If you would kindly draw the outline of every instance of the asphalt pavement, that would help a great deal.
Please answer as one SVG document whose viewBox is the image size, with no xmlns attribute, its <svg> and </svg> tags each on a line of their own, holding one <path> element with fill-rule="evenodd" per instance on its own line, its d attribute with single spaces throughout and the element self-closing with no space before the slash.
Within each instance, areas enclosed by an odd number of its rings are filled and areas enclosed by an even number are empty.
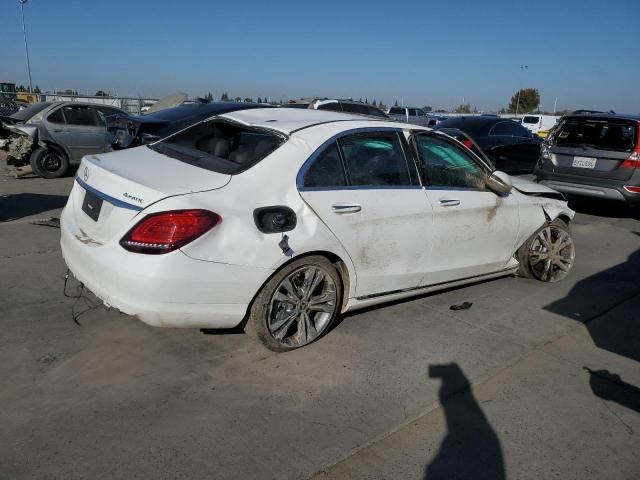
<svg viewBox="0 0 640 480">
<path fill-rule="evenodd" d="M 640 479 L 640 275 L 640 216 L 622 205 L 583 201 L 575 205 L 579 212 L 572 225 L 577 251 L 575 268 L 567 279 L 555 285 L 511 277 L 425 296 L 347 316 L 326 337 L 308 347 L 282 355 L 266 351 L 242 333 L 152 328 L 89 299 L 66 298 L 63 293 L 65 267 L 59 252 L 59 229 L 31 222 L 58 217 L 73 180 L 14 179 L 0 171 L 0 435 L 0 479 L 112 479 L 116 478 L 263 479 L 334 478 L 427 479 L 454 478 L 523 478 Z M 451 311 L 450 305 L 471 302 L 470 309 Z"/>
</svg>

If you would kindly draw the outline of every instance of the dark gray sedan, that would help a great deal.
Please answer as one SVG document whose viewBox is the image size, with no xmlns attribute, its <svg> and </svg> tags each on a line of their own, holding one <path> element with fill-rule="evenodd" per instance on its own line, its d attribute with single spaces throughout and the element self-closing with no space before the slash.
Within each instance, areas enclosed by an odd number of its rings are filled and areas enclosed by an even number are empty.
<svg viewBox="0 0 640 480">
<path fill-rule="evenodd" d="M 3 147 L 7 154 L 7 163 L 17 167 L 30 165 L 34 173 L 44 178 L 56 178 L 65 175 L 71 165 L 78 165 L 84 155 L 101 153 L 111 150 L 106 133 L 106 116 L 126 113 L 118 108 L 98 104 L 75 102 L 46 102 L 35 104 L 8 117 L 1 117 L 2 127 Z"/>
</svg>

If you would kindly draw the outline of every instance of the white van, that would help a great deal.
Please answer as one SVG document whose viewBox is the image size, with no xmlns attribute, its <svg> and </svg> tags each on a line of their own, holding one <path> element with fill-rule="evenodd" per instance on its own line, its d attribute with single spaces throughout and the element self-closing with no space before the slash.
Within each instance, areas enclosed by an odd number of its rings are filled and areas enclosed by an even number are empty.
<svg viewBox="0 0 640 480">
<path fill-rule="evenodd" d="M 522 124 L 523 126 L 539 136 L 545 138 L 561 117 L 552 115 L 529 114 L 522 117 Z"/>
</svg>

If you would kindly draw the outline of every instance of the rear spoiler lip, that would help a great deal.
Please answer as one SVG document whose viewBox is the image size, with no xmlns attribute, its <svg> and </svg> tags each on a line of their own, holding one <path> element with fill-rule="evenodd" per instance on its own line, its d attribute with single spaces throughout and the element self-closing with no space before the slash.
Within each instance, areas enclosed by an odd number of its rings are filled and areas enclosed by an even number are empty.
<svg viewBox="0 0 640 480">
<path fill-rule="evenodd" d="M 115 206 L 132 210 L 140 212 L 144 208 L 137 205 L 130 204 L 106 194 L 92 187 L 85 182 L 76 174 L 75 181 L 82 187 L 86 190 L 93 193 L 99 197 Z"/>
</svg>

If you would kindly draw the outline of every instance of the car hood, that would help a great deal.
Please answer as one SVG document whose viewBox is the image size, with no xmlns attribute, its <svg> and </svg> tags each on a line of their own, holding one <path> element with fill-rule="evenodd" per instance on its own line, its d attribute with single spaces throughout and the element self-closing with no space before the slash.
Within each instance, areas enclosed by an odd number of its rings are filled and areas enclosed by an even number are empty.
<svg viewBox="0 0 640 480">
<path fill-rule="evenodd" d="M 563 214 L 570 219 L 574 218 L 575 212 L 569 208 L 566 200 L 563 194 L 546 186 L 538 184 L 532 181 L 524 179 L 520 177 L 511 177 L 513 188 L 518 191 L 526 195 L 532 202 L 540 205 L 549 219 L 552 220 Z"/>
<path fill-rule="evenodd" d="M 559 192 L 548 187 L 520 177 L 513 177 L 512 175 L 511 179 L 513 187 L 520 192 L 529 195 L 546 196 L 553 198 L 564 199 L 564 196 Z"/>
</svg>

